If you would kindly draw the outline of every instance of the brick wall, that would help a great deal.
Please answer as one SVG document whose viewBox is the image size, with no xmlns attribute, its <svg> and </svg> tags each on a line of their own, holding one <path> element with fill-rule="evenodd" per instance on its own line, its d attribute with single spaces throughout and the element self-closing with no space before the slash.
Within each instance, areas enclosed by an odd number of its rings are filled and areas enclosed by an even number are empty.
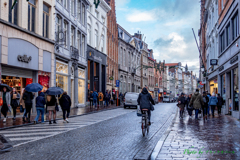
<svg viewBox="0 0 240 160">
<path fill-rule="evenodd" d="M 116 17 L 115 6 L 115 0 L 105 0 L 111 8 L 111 11 L 108 12 L 107 17 L 107 25 L 108 29 L 107 36 L 107 64 L 108 62 L 107 74 L 114 77 L 114 81 L 111 81 L 110 82 L 109 77 L 107 77 L 107 81 L 108 83 L 112 83 L 113 82 L 114 84 L 113 86 L 115 87 L 115 83 L 118 78 L 118 34 Z M 113 72 L 115 74 L 112 74 L 112 70 Z"/>
<path fill-rule="evenodd" d="M 218 8 L 219 12 L 218 10 L 219 14 L 219 19 L 218 23 L 220 24 L 221 23 L 229 8 L 233 1 L 234 0 L 223 0 L 223 9 L 222 6 L 222 0 L 218 0 Z"/>
</svg>

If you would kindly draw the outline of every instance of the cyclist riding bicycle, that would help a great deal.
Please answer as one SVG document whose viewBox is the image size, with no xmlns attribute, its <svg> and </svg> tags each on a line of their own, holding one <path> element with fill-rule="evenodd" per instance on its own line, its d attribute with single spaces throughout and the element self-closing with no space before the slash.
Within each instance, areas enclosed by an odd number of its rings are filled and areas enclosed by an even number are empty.
<svg viewBox="0 0 240 160">
<path fill-rule="evenodd" d="M 139 95 L 137 102 L 139 103 L 137 104 L 141 106 L 140 107 L 141 111 L 143 109 L 148 109 L 148 113 L 149 125 L 151 125 L 150 119 L 151 115 L 151 105 L 155 105 L 155 103 L 151 95 L 148 91 L 146 87 L 144 87 L 142 91 Z"/>
</svg>

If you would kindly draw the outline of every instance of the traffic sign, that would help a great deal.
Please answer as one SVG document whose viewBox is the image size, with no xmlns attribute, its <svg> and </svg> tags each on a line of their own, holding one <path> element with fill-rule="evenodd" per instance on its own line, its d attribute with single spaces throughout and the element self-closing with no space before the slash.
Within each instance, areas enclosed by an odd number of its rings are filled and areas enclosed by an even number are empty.
<svg viewBox="0 0 240 160">
<path fill-rule="evenodd" d="M 114 80 L 113 76 L 112 76 L 108 78 L 111 80 Z"/>
<path fill-rule="evenodd" d="M 118 80 L 116 80 L 116 87 L 119 87 L 120 81 Z"/>
</svg>

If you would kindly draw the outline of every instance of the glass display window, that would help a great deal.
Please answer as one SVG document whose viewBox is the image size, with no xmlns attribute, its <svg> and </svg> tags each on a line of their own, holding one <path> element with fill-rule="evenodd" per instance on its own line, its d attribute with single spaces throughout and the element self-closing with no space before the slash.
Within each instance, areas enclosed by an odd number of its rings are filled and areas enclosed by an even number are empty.
<svg viewBox="0 0 240 160">
<path fill-rule="evenodd" d="M 78 103 L 80 104 L 84 104 L 85 94 L 85 80 L 79 79 L 78 80 Z"/>
<path fill-rule="evenodd" d="M 56 86 L 62 88 L 64 91 L 68 91 L 68 77 L 63 75 L 57 74 L 56 75 Z"/>
<path fill-rule="evenodd" d="M 238 68 L 236 68 L 233 70 L 234 76 L 234 85 L 233 83 L 234 87 L 233 85 L 234 93 L 234 105 L 233 110 L 235 111 L 239 111 L 239 95 L 238 80 L 239 80 L 238 73 Z"/>
</svg>

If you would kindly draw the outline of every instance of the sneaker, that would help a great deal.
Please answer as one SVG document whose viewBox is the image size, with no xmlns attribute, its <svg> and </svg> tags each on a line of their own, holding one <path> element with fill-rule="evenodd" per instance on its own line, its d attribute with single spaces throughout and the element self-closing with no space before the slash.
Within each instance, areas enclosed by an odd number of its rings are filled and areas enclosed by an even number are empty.
<svg viewBox="0 0 240 160">
<path fill-rule="evenodd" d="M 66 119 L 66 122 L 69 123 L 69 121 L 70 120 Z"/>
<path fill-rule="evenodd" d="M 3 122 L 5 123 L 6 122 L 6 118 L 4 118 Z"/>
<path fill-rule="evenodd" d="M 65 120 L 63 120 L 63 123 L 67 123 L 67 121 Z"/>
</svg>

